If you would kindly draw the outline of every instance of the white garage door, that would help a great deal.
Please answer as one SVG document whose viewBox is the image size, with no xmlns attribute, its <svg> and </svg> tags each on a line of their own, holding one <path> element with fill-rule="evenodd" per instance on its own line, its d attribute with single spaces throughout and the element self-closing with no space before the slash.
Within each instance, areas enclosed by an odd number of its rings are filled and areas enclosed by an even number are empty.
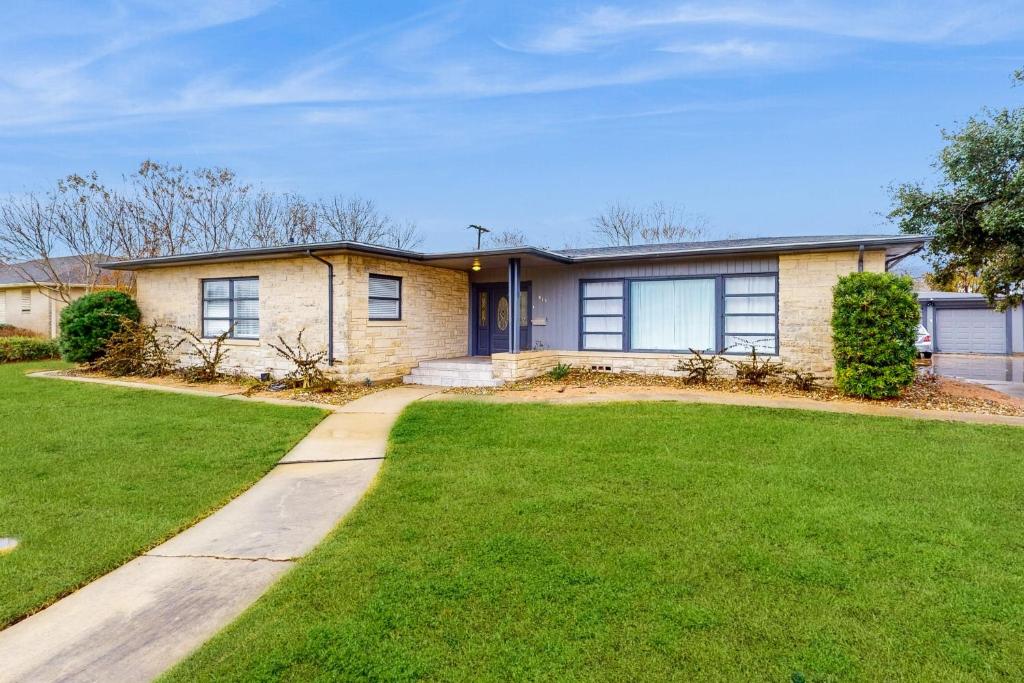
<svg viewBox="0 0 1024 683">
<path fill-rule="evenodd" d="M 988 353 L 1003 354 L 1008 352 L 1006 345 L 1006 315 L 989 309 L 939 309 L 935 311 L 936 323 L 937 351 L 948 353 Z"/>
</svg>

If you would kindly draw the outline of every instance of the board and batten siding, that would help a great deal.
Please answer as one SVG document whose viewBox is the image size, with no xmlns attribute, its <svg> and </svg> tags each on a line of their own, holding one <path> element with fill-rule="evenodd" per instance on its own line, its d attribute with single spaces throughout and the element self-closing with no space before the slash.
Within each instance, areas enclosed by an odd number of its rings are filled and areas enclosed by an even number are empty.
<svg viewBox="0 0 1024 683">
<path fill-rule="evenodd" d="M 579 341 L 579 280 L 610 278 L 648 278 L 678 276 L 778 273 L 778 257 L 773 255 L 737 258 L 710 258 L 706 259 L 627 261 L 616 263 L 604 263 L 523 267 L 521 277 L 522 282 L 530 281 L 532 288 L 532 320 L 545 320 L 544 325 L 536 324 L 532 326 L 533 343 L 535 348 L 566 350 L 577 350 Z M 494 283 L 507 281 L 507 269 L 486 269 L 471 275 L 472 283 Z"/>
</svg>

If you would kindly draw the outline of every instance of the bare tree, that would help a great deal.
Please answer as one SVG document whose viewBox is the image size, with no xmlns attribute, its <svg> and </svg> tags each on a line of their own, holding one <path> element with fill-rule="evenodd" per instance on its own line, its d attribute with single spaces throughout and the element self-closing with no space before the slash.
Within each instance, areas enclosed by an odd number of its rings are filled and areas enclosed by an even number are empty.
<svg viewBox="0 0 1024 683">
<path fill-rule="evenodd" d="M 656 202 L 647 207 L 640 207 L 619 203 L 612 203 L 593 220 L 594 230 L 603 242 L 609 245 L 622 245 L 692 241 L 706 240 L 708 228 L 708 218 L 698 214 L 688 214 L 683 208 Z"/>
<path fill-rule="evenodd" d="M 486 247 L 495 249 L 520 247 L 527 245 L 528 241 L 526 235 L 522 231 L 515 229 L 504 229 L 502 230 L 490 232 L 485 235 L 483 240 Z"/>
<path fill-rule="evenodd" d="M 189 236 L 190 247 L 202 251 L 214 251 L 238 247 L 244 236 L 242 224 L 250 186 L 238 183 L 234 171 L 222 168 L 200 168 L 192 172 L 193 180 L 188 189 L 188 223 L 193 231 Z"/>
<path fill-rule="evenodd" d="M 386 237 L 384 243 L 397 249 L 401 249 L 412 250 L 418 248 L 422 243 L 424 238 L 417 225 L 413 222 L 408 222 L 401 223 L 391 223 Z"/>
</svg>

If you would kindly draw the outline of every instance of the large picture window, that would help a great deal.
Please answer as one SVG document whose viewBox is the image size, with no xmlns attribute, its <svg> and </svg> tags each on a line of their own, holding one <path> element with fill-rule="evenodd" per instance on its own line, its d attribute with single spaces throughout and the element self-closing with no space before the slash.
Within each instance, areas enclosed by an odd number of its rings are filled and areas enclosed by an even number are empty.
<svg viewBox="0 0 1024 683">
<path fill-rule="evenodd" d="M 687 353 L 690 349 L 731 354 L 749 354 L 752 348 L 764 354 L 777 354 L 777 274 L 721 275 L 692 277 L 585 280 L 580 283 L 580 348 L 584 350 L 616 350 Z"/>
<path fill-rule="evenodd" d="M 723 346 L 726 353 L 748 354 L 754 348 L 760 353 L 777 354 L 777 277 L 773 275 L 757 275 L 753 276 L 730 276 L 724 278 L 724 327 Z"/>
<path fill-rule="evenodd" d="M 582 348 L 590 350 L 624 350 L 624 283 L 621 279 L 607 281 L 591 281 L 582 283 L 581 296 L 581 304 Z"/>
<path fill-rule="evenodd" d="M 369 320 L 401 320 L 401 278 L 392 276 L 370 274 L 369 279 Z"/>
<path fill-rule="evenodd" d="M 630 336 L 629 345 L 631 350 L 689 350 L 710 351 L 716 347 L 716 303 L 714 278 L 699 279 L 637 280 L 630 283 L 629 313 L 630 317 Z"/>
<path fill-rule="evenodd" d="M 230 338 L 255 339 L 259 338 L 259 278 L 232 278 L 203 280 L 203 336 L 210 338 L 217 337 L 227 331 Z"/>
</svg>

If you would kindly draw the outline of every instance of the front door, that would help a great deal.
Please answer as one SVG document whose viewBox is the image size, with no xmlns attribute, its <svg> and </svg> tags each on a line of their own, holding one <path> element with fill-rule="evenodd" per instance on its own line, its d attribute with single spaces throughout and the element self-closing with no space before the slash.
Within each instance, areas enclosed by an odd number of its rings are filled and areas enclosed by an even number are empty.
<svg viewBox="0 0 1024 683">
<path fill-rule="evenodd" d="M 522 283 L 520 295 L 520 309 L 517 313 L 511 310 L 507 285 L 502 283 L 476 285 L 474 305 L 475 331 L 474 355 L 487 355 L 509 351 L 511 326 L 518 323 L 520 327 L 520 347 L 525 350 L 530 348 L 530 321 L 531 307 L 529 283 Z"/>
</svg>

